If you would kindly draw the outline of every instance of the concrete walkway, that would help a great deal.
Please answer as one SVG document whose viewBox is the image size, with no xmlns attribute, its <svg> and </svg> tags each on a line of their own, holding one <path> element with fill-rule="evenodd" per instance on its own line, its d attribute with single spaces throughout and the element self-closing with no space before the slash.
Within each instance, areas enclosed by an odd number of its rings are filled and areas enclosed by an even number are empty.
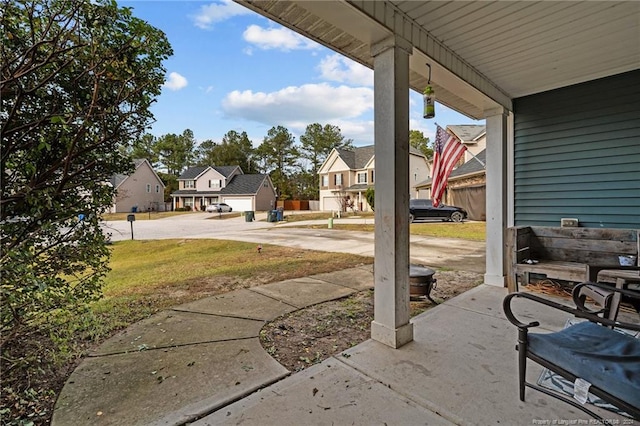
<svg viewBox="0 0 640 426">
<path fill-rule="evenodd" d="M 183 424 L 210 413 L 285 377 L 290 373 L 264 351 L 259 340 L 259 333 L 264 324 L 284 314 L 319 303 L 344 297 L 373 287 L 372 266 L 357 268 L 279 282 L 207 298 L 164 311 L 132 326 L 105 342 L 85 359 L 70 376 L 58 399 L 52 421 L 52 425 L 126 425 Z"/>
<path fill-rule="evenodd" d="M 317 303 L 342 297 L 373 286 L 371 267 L 362 267 L 251 288 L 201 300 L 165 311 L 135 325 L 104 343 L 73 372 L 59 397 L 52 421 L 53 426 L 100 425 L 319 425 L 480 425 L 593 424 L 584 413 L 545 395 L 528 390 L 526 403 L 517 398 L 516 330 L 505 318 L 501 308 L 506 289 L 482 285 L 445 302 L 412 319 L 414 326 L 414 341 L 395 350 L 371 340 L 365 342 L 298 373 L 291 374 L 262 350 L 258 334 L 266 322 L 286 313 Z M 518 316 L 539 320 L 546 330 L 560 330 L 567 319 L 562 313 L 541 311 L 538 306 L 518 307 Z M 629 424 L 621 416 L 595 408 L 611 424 Z M 532 363 L 528 371 L 529 379 L 534 382 L 542 371 Z"/>
</svg>

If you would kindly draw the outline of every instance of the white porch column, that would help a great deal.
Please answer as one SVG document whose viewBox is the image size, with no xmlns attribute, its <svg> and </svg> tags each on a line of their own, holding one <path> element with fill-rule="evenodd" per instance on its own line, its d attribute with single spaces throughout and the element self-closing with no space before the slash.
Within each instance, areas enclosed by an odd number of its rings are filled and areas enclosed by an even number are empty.
<svg viewBox="0 0 640 426">
<path fill-rule="evenodd" d="M 409 323 L 410 315 L 409 292 L 409 235 L 408 212 L 409 188 L 409 56 L 412 50 L 411 44 L 405 40 L 397 37 L 391 37 L 373 46 L 371 52 L 374 59 L 374 112 L 376 177 L 375 182 L 375 268 L 374 319 L 371 330 L 371 338 L 394 348 L 397 348 L 413 340 L 413 325 Z"/>
<path fill-rule="evenodd" d="M 503 107 L 485 111 L 487 140 L 486 141 L 486 239 L 486 271 L 484 280 L 486 284 L 504 287 L 506 282 L 505 235 L 507 223 L 507 111 Z"/>
</svg>

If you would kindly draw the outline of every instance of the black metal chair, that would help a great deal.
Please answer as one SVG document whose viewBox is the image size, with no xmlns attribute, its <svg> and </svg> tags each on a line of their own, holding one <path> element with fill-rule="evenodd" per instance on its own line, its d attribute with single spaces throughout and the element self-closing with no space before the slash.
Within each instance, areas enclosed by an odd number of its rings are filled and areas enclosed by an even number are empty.
<svg viewBox="0 0 640 426">
<path fill-rule="evenodd" d="M 603 318 L 593 313 L 564 305 L 530 293 L 518 292 L 507 295 L 503 302 L 503 309 L 508 320 L 518 328 L 518 341 L 517 345 L 519 372 L 519 396 L 521 401 L 525 402 L 525 388 L 529 387 L 565 402 L 602 421 L 602 418 L 574 399 L 538 385 L 526 381 L 526 367 L 528 359 L 548 369 L 572 382 L 580 378 L 590 383 L 589 392 L 640 420 L 640 340 L 611 328 L 640 331 L 640 324 L 627 323 Z M 550 307 L 587 320 L 571 325 L 560 331 L 551 333 L 530 333 L 529 330 L 540 325 L 538 321 L 526 323 L 520 321 L 514 315 L 511 305 L 514 298 L 521 298 Z M 639 298 L 639 293 L 596 283 L 582 283 L 573 288 L 578 294 L 585 285 L 609 289 L 631 298 Z"/>
</svg>

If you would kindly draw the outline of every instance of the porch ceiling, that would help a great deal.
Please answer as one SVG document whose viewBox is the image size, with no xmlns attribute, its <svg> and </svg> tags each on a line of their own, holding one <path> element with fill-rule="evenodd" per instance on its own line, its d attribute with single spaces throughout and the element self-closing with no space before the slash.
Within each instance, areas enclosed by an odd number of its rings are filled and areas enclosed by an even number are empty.
<svg viewBox="0 0 640 426">
<path fill-rule="evenodd" d="M 407 1 L 391 0 L 369 1 L 343 0 L 329 1 L 235 0 L 247 7 L 352 59 L 372 68 L 371 46 L 395 33 L 410 41 L 414 47 L 410 63 L 410 86 L 421 93 L 427 83 L 427 62 L 432 66 L 431 82 L 436 92 L 438 101 L 468 116 L 479 119 L 484 118 L 484 110 L 500 105 L 511 109 L 511 99 L 636 69 L 640 63 L 640 1 Z"/>
</svg>

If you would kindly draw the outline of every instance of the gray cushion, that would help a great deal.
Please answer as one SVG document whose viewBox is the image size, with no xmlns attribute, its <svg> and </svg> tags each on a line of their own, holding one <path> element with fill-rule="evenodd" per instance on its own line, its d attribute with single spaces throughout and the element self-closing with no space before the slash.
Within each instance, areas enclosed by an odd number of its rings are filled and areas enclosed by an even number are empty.
<svg viewBox="0 0 640 426">
<path fill-rule="evenodd" d="M 591 322 L 582 322 L 566 328 L 558 332 L 545 334 L 533 333 L 528 334 L 530 352 L 546 360 L 587 381 L 593 385 L 630 404 L 635 407 L 640 407 L 640 340 L 626 334 L 618 332 Z"/>
</svg>

